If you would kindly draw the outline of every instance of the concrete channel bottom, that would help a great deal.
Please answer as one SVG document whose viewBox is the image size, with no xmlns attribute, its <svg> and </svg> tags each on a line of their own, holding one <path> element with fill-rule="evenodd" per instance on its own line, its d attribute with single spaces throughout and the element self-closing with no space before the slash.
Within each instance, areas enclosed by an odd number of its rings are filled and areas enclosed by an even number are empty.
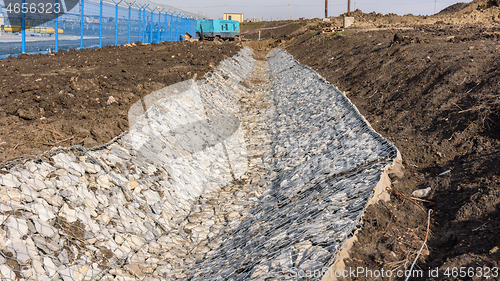
<svg viewBox="0 0 500 281">
<path fill-rule="evenodd" d="M 366 205 L 389 196 L 383 190 L 389 183 L 388 173 L 397 172 L 401 159 L 397 149 L 372 129 L 345 95 L 309 68 L 300 64 L 284 51 L 276 49 L 269 53 L 268 60 L 256 59 L 249 48 L 243 48 L 239 54 L 224 61 L 200 81 L 191 81 L 177 87 L 161 90 L 144 99 L 147 110 L 142 113 L 142 102 L 129 112 L 134 126 L 106 145 L 88 149 L 78 147 L 54 149 L 42 155 L 0 164 L 0 274 L 4 279 L 49 280 L 304 280 L 329 280 L 328 269 L 341 269 L 343 257 L 351 245 Z"/>
</svg>

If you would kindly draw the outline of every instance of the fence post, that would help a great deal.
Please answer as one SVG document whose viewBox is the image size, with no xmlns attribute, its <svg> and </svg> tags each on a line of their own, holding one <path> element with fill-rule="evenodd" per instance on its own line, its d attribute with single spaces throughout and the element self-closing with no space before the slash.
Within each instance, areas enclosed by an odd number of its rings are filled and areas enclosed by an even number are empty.
<svg viewBox="0 0 500 281">
<path fill-rule="evenodd" d="M 169 26 L 168 17 L 168 13 L 169 13 L 171 9 L 169 9 L 165 14 L 165 41 L 168 41 L 167 36 L 167 30 Z"/>
<path fill-rule="evenodd" d="M 81 35 L 80 36 L 80 49 L 84 48 L 83 47 L 83 43 L 84 25 L 84 0 L 79 0 L 81 1 L 80 4 L 81 16 L 80 31 Z"/>
<path fill-rule="evenodd" d="M 21 16 L 22 16 L 21 20 L 22 42 L 22 53 L 25 53 L 26 35 L 25 28 L 26 30 L 25 13 L 23 8 L 22 10 L 22 6 L 24 6 L 25 2 L 25 0 L 22 0 L 21 12 L 22 12 Z"/>
<path fill-rule="evenodd" d="M 144 25 L 142 35 L 142 40 L 140 41 L 145 42 L 146 28 L 147 24 L 146 19 L 146 8 L 150 7 L 149 6 L 149 4 L 148 4 L 144 6 L 143 13 L 143 23 Z"/>
<path fill-rule="evenodd" d="M 169 27 L 170 29 L 170 40 L 168 41 L 173 41 L 173 14 L 171 14 L 170 17 Z"/>
<path fill-rule="evenodd" d="M 189 32 L 188 26 L 189 24 L 189 17 L 188 19 L 187 15 L 185 15 L 184 22 L 184 29 L 183 33 L 186 34 L 184 33 Z"/>
<path fill-rule="evenodd" d="M 154 15 L 154 11 L 158 9 L 159 8 L 156 8 L 152 10 L 151 11 L 150 28 L 150 36 L 151 40 L 150 43 L 153 43 L 154 42 L 153 35 L 153 25 Z"/>
<path fill-rule="evenodd" d="M 180 34 L 179 30 L 180 20 L 179 16 L 181 13 L 182 12 L 178 12 L 178 14 L 176 16 L 176 29 L 174 41 L 179 41 L 179 36 L 180 38 L 179 32 Z"/>
<path fill-rule="evenodd" d="M 158 33 L 157 31 L 158 35 L 158 43 L 161 42 L 162 42 L 161 33 L 161 12 L 164 12 L 164 10 L 163 8 L 160 12 L 159 10 L 158 25 L 158 31 L 157 29 Z"/>
<path fill-rule="evenodd" d="M 194 37 L 196 37 L 196 20 L 193 18 L 191 18 L 190 21 L 190 30 L 193 34 Z"/>
<path fill-rule="evenodd" d="M 188 19 L 188 23 L 187 28 L 189 33 L 193 34 L 194 37 L 197 34 L 193 33 L 192 26 L 193 28 L 193 21 L 191 17 L 189 18 Z"/>
<path fill-rule="evenodd" d="M 117 41 L 118 31 L 118 5 L 124 0 L 120 0 L 117 4 L 115 1 L 116 0 L 112 0 L 115 4 L 116 5 L 115 8 L 115 46 L 118 45 L 118 39 Z"/>
<path fill-rule="evenodd" d="M 102 46 L 102 23 L 103 17 L 102 19 L 103 4 L 103 0 L 100 0 L 100 12 L 99 29 L 99 48 L 103 47 Z"/>
<path fill-rule="evenodd" d="M 183 21 L 183 16 L 185 15 L 181 14 L 180 13 L 179 20 L 178 35 L 177 34 L 178 41 L 182 41 L 182 37 Z"/>
<path fill-rule="evenodd" d="M 197 20 L 197 19 L 193 17 L 192 21 L 192 25 L 191 29 L 192 27 L 192 33 L 193 31 L 195 38 L 196 36 Z"/>
<path fill-rule="evenodd" d="M 118 34 L 118 4 L 115 3 L 114 0 L 113 1 L 115 4 L 115 21 L 114 19 L 115 23 L 115 46 L 117 46 L 118 42 L 117 38 Z M 119 4 L 121 2 L 120 0 Z"/>
<path fill-rule="evenodd" d="M 179 41 L 182 41 L 183 30 L 184 28 L 183 29 L 184 25 L 184 16 L 186 15 L 182 14 L 181 15 L 180 20 L 179 35 Z"/>
<path fill-rule="evenodd" d="M 172 16 L 172 41 L 177 41 L 177 13 L 174 13 Z M 175 15 L 175 19 L 174 17 Z"/>
<path fill-rule="evenodd" d="M 182 36 L 181 38 L 182 32 L 183 18 L 183 14 L 179 13 L 179 19 L 178 17 L 179 22 L 178 27 L 178 36 L 177 34 L 178 41 L 182 41 Z"/>
<path fill-rule="evenodd" d="M 130 44 L 130 40 L 131 24 L 131 6 L 129 6 L 128 13 L 128 37 L 127 44 Z"/>
<path fill-rule="evenodd" d="M 55 46 L 54 51 L 57 52 L 58 52 L 58 10 L 54 9 L 56 10 L 55 17 Z M 55 0 L 55 5 L 59 4 L 58 3 L 58 0 Z"/>
<path fill-rule="evenodd" d="M 182 36 L 181 38 L 182 32 L 182 16 L 183 16 L 180 12 L 177 18 L 178 23 L 177 24 L 177 41 L 182 41 Z"/>
<path fill-rule="evenodd" d="M 142 8 L 139 8 L 139 15 L 138 26 L 139 24 L 138 29 L 138 41 L 141 41 L 141 14 Z"/>
<path fill-rule="evenodd" d="M 131 4 L 129 4 L 126 2 L 129 6 L 128 13 L 128 40 L 128 44 L 130 44 L 131 26 L 131 6 L 134 5 L 135 1 Z"/>
<path fill-rule="evenodd" d="M 182 40 L 180 36 L 181 36 L 182 19 L 182 15 L 180 12 L 177 19 L 178 24 L 177 22 L 177 33 L 176 37 L 177 39 L 175 40 L 180 41 Z"/>
</svg>

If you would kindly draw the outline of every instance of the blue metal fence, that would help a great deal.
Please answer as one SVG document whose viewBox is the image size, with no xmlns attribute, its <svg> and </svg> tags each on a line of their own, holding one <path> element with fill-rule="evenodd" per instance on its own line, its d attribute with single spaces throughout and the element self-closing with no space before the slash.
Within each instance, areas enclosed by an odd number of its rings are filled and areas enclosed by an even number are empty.
<svg viewBox="0 0 500 281">
<path fill-rule="evenodd" d="M 10 55 L 16 55 L 22 53 L 41 53 L 56 52 L 61 49 L 68 49 L 94 48 L 113 45 L 120 45 L 139 41 L 143 43 L 157 43 L 165 41 L 180 41 L 186 32 L 195 35 L 196 21 L 193 17 L 182 12 L 162 9 L 157 7 L 152 7 L 148 4 L 130 3 L 123 0 L 92 1 L 86 0 L 80 0 L 75 7 L 49 22 L 41 23 L 32 17 L 28 21 L 24 13 L 20 13 L 18 17 L 4 17 L 0 35 L 0 59 L 6 58 Z M 6 15 L 6 7 L 0 7 L 1 15 Z M 65 0 L 53 0 L 55 4 Z"/>
</svg>

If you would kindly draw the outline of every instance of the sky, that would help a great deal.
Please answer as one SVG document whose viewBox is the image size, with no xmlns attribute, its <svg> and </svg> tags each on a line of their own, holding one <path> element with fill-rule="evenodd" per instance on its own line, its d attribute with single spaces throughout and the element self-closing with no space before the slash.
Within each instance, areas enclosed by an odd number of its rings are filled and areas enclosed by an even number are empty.
<svg viewBox="0 0 500 281">
<path fill-rule="evenodd" d="M 325 0 L 255 0 L 214 0 L 210 1 L 192 0 L 175 1 L 159 0 L 149 0 L 156 3 L 170 5 L 189 12 L 200 13 L 209 18 L 220 18 L 225 12 L 234 13 L 244 13 L 245 18 L 257 18 L 266 20 L 287 19 L 290 14 L 290 19 L 296 19 L 300 17 L 312 18 L 317 17 L 324 17 Z M 351 10 L 358 8 L 367 13 L 374 11 L 378 13 L 395 13 L 401 15 L 407 14 L 422 15 L 430 15 L 434 14 L 434 8 L 436 3 L 436 12 L 438 12 L 446 7 L 460 1 L 440 0 L 379 0 L 375 1 L 371 0 L 351 0 Z M 336 16 L 347 11 L 347 0 L 329 0 L 328 3 L 329 16 Z M 462 2 L 471 2 L 466 0 Z"/>
</svg>

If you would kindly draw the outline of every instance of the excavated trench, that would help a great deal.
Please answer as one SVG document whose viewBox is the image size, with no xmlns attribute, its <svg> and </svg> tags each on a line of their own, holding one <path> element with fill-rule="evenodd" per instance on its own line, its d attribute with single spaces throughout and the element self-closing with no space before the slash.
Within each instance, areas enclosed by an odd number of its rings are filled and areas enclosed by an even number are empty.
<svg viewBox="0 0 500 281">
<path fill-rule="evenodd" d="M 266 58 L 255 56 L 249 48 L 244 48 L 238 55 L 224 61 L 201 81 L 192 81 L 153 93 L 132 107 L 129 113 L 131 129 L 106 145 L 90 149 L 79 147 L 53 150 L 37 157 L 21 159 L 3 167 L 0 182 L 0 274 L 6 279 L 21 278 L 39 280 L 286 280 L 326 279 L 325 270 L 342 268 L 342 258 L 349 248 L 366 206 L 388 196 L 383 190 L 389 183 L 388 173 L 398 172 L 400 157 L 396 148 L 372 129 L 345 95 L 309 68 L 301 65 L 288 54 L 278 49 L 271 51 Z"/>
</svg>

